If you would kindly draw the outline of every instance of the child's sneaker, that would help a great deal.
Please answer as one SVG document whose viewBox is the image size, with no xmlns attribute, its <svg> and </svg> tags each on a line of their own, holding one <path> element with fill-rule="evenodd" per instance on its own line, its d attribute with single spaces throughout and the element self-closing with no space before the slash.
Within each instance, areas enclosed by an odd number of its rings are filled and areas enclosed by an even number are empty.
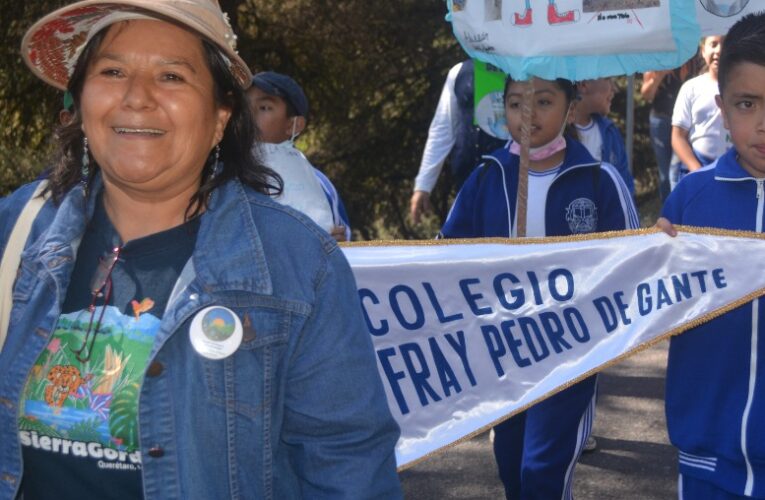
<svg viewBox="0 0 765 500">
<path fill-rule="evenodd" d="M 583 449 L 583 453 L 590 453 L 596 451 L 598 446 L 597 441 L 594 437 L 595 436 L 589 435 L 584 445 Z"/>
</svg>

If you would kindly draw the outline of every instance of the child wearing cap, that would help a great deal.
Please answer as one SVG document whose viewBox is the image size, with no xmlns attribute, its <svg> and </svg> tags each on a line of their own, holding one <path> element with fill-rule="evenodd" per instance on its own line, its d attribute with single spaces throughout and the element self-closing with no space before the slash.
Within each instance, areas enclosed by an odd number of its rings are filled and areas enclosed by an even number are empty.
<svg viewBox="0 0 765 500">
<path fill-rule="evenodd" d="M 302 89 L 295 80 L 284 74 L 269 71 L 256 74 L 252 79 L 252 85 L 246 93 L 259 130 L 265 163 L 280 174 L 284 181 L 284 191 L 276 200 L 304 212 L 325 229 L 338 241 L 349 241 L 351 237 L 350 226 L 345 208 L 335 188 L 326 176 L 310 164 L 306 157 L 294 146 L 294 139 L 306 128 L 308 112 L 308 101 Z"/>
</svg>

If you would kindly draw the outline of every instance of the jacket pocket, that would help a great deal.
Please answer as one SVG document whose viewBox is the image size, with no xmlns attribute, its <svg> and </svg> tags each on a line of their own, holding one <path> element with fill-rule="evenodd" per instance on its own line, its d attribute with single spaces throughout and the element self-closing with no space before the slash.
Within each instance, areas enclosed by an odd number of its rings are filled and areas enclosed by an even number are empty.
<svg viewBox="0 0 765 500">
<path fill-rule="evenodd" d="M 271 303 L 267 301 L 252 307 L 233 308 L 243 327 L 243 340 L 237 351 L 233 355 L 221 360 L 204 360 L 204 371 L 205 383 L 210 401 L 217 405 L 233 408 L 236 413 L 250 419 L 259 419 L 265 410 L 275 400 L 274 384 L 283 369 L 283 361 L 290 338 L 303 322 L 301 307 L 285 307 L 290 304 Z"/>
</svg>

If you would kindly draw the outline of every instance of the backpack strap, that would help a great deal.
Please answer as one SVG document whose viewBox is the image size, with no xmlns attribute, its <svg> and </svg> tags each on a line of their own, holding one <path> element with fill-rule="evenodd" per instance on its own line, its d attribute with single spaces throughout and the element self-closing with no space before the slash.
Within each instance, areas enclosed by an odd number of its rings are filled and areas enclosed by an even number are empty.
<svg viewBox="0 0 765 500">
<path fill-rule="evenodd" d="M 48 180 L 43 180 L 37 187 L 31 197 L 22 210 L 14 226 L 0 262 L 0 351 L 1 351 L 7 334 L 12 306 L 12 292 L 21 259 L 21 255 L 23 251 L 34 221 L 47 199 L 41 195 L 48 185 Z"/>
</svg>

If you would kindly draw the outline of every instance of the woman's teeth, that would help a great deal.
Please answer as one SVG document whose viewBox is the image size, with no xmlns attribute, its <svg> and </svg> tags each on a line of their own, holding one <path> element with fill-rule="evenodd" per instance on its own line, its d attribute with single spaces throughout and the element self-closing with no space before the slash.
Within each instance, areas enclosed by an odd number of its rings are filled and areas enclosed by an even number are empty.
<svg viewBox="0 0 765 500">
<path fill-rule="evenodd" d="M 165 132 L 159 129 L 145 128 L 135 128 L 117 127 L 113 129 L 120 134 L 131 134 L 154 135 L 161 135 Z"/>
</svg>

